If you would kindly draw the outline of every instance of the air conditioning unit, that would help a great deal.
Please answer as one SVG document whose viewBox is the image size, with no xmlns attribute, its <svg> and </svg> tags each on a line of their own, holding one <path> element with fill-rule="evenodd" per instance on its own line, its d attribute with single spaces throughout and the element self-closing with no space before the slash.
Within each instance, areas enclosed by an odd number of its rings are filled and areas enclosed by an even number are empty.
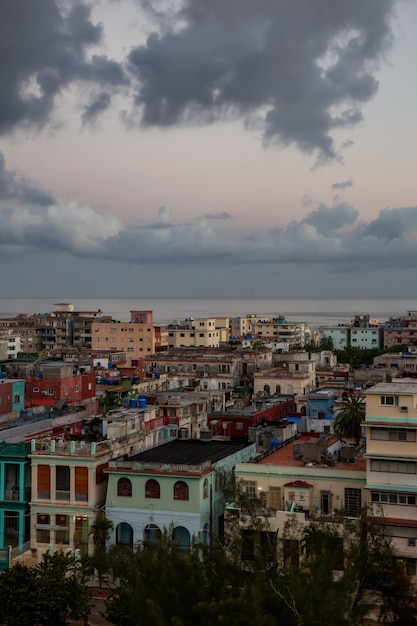
<svg viewBox="0 0 417 626">
<path fill-rule="evenodd" d="M 416 538 L 409 538 L 408 541 L 408 546 L 414 546 L 415 548 L 416 544 Z"/>
<path fill-rule="evenodd" d="M 400 409 L 400 411 L 404 413 L 408 412 L 408 407 L 406 406 L 401 406 Z"/>
</svg>

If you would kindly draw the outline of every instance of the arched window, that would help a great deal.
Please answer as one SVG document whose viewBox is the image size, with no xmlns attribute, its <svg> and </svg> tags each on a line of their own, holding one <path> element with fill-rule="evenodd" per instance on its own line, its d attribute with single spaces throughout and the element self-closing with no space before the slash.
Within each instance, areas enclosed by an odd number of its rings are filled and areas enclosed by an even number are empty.
<svg viewBox="0 0 417 626">
<path fill-rule="evenodd" d="M 263 390 L 264 388 L 264 392 L 268 394 L 270 394 L 270 385 L 266 384 L 265 383 Z"/>
<path fill-rule="evenodd" d="M 173 534 L 173 538 L 180 550 L 185 551 L 189 551 L 190 547 L 191 539 L 189 531 L 185 527 L 179 526 L 174 529 Z"/>
<path fill-rule="evenodd" d="M 276 385 L 276 393 L 281 393 L 281 387 L 280 385 Z"/>
<path fill-rule="evenodd" d="M 185 482 L 181 481 L 179 481 L 175 483 L 174 488 L 174 499 L 177 500 L 189 500 L 189 490 L 188 486 Z"/>
<path fill-rule="evenodd" d="M 149 524 L 145 527 L 144 532 L 144 540 L 152 544 L 156 544 L 160 541 L 161 537 L 161 531 L 157 525 L 153 524 Z"/>
<path fill-rule="evenodd" d="M 127 545 L 133 547 L 133 530 L 131 526 L 125 522 L 121 522 L 123 523 L 118 524 L 116 528 L 116 544 L 121 545 Z"/>
<path fill-rule="evenodd" d="M 151 479 L 146 482 L 145 487 L 145 498 L 155 498 L 159 499 L 160 497 L 160 487 L 159 482 L 153 479 Z"/>
<path fill-rule="evenodd" d="M 117 495 L 119 496 L 128 497 L 132 497 L 132 486 L 131 481 L 127 478 L 121 478 L 118 480 L 117 487 Z"/>
<path fill-rule="evenodd" d="M 203 499 L 206 499 L 208 496 L 208 481 L 209 480 L 205 479 L 203 485 Z"/>
</svg>

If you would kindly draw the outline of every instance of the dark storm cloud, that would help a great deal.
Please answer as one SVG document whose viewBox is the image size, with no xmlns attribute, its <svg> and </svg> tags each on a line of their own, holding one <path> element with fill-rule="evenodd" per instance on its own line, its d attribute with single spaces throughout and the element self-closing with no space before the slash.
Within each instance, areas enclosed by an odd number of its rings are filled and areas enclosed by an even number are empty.
<svg viewBox="0 0 417 626">
<path fill-rule="evenodd" d="M 353 180 L 346 180 L 348 181 L 338 182 L 337 182 L 331 185 L 331 188 L 335 190 L 343 190 L 349 188 L 353 186 Z"/>
<path fill-rule="evenodd" d="M 86 106 L 82 115 L 82 120 L 83 124 L 89 124 L 94 123 L 99 115 L 104 112 L 110 107 L 111 101 L 111 96 L 106 92 L 100 92 L 99 94 L 95 95 L 92 99 Z"/>
<path fill-rule="evenodd" d="M 43 206 L 54 203 L 51 195 L 31 185 L 23 179 L 18 177 L 16 172 L 7 169 L 3 154 L 0 151 L 0 201 L 11 200 L 17 200 L 23 203 L 33 204 Z"/>
<path fill-rule="evenodd" d="M 145 9 L 151 7 L 152 16 L 160 25 L 160 30 L 149 35 L 145 45 L 137 46 L 129 55 L 130 71 L 137 79 L 136 103 L 144 125 L 165 127 L 184 124 L 209 123 L 221 119 L 242 119 L 247 126 L 261 128 L 265 142 L 277 142 L 284 145 L 295 144 L 304 152 L 317 152 L 320 162 L 337 157 L 332 134 L 333 129 L 347 128 L 362 120 L 362 106 L 376 94 L 379 84 L 374 75 L 376 65 L 392 42 L 391 22 L 395 0 L 351 0 L 347 2 L 332 2 L 328 0 L 258 0 L 254 3 L 235 0 L 185 0 L 174 12 L 175 3 L 139 1 Z"/>
<path fill-rule="evenodd" d="M 0 78 L 0 133 L 6 133 L 21 124 L 32 124 L 41 126 L 48 122 L 57 95 L 72 82 L 81 80 L 96 84 L 117 87 L 126 81 L 120 65 L 104 56 L 95 55 L 90 59 L 87 54 L 90 47 L 100 44 L 102 36 L 102 27 L 91 22 L 89 6 L 82 0 L 6 0 L 0 3 L 0 42 L 1 47 Z"/>
<path fill-rule="evenodd" d="M 342 202 L 334 207 L 329 207 L 321 203 L 318 208 L 310 213 L 307 217 L 302 220 L 301 224 L 308 224 L 314 226 L 318 233 L 325 235 L 327 237 L 332 236 L 337 230 L 346 225 L 350 225 L 354 224 L 359 214 L 357 210 L 346 202 Z"/>
</svg>

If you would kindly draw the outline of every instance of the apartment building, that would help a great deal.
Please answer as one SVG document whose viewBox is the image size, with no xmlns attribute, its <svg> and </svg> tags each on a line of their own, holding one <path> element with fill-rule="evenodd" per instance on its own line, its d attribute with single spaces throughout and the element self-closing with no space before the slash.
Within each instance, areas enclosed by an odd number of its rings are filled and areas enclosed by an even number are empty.
<svg viewBox="0 0 417 626">
<path fill-rule="evenodd" d="M 168 350 L 168 333 L 162 325 L 152 323 L 152 311 L 131 311 L 131 322 L 112 321 L 92 322 L 92 349 L 97 351 L 102 350 L 112 350 L 125 352 L 128 363 L 146 356 L 157 354 Z"/>
<path fill-rule="evenodd" d="M 281 367 L 254 373 L 254 393 L 264 392 L 271 393 L 295 394 L 300 397 L 304 397 L 316 388 L 315 362 L 311 360 L 294 360 L 287 363 L 282 363 Z"/>
<path fill-rule="evenodd" d="M 188 348 L 168 353 L 155 355 L 151 358 L 146 360 L 145 368 L 148 373 L 167 373 L 175 388 L 182 382 L 182 386 L 196 386 L 204 390 L 221 390 L 232 389 L 239 383 L 242 373 L 242 358 L 238 353 L 214 349 L 208 353 L 204 350 Z"/>
<path fill-rule="evenodd" d="M 288 345 L 290 349 L 297 347 L 303 347 L 306 342 L 306 324 L 303 322 L 290 322 L 283 316 L 268 318 L 256 318 L 252 320 L 252 327 L 254 337 L 259 340 L 266 340 L 271 339 Z"/>
<path fill-rule="evenodd" d="M 190 318 L 183 321 L 170 324 L 167 327 L 169 348 L 195 347 L 210 348 L 215 348 L 219 347 L 221 343 L 228 341 L 229 337 L 228 318 L 223 318 L 219 319 L 215 318 Z"/>
<path fill-rule="evenodd" d="M 393 538 L 394 547 L 399 555 L 405 562 L 407 570 L 414 578 L 417 573 L 417 477 L 417 384 L 397 382 L 395 383 L 379 383 L 366 391 L 366 416 L 365 421 L 367 448 L 366 459 L 366 487 L 374 521 L 384 523 Z"/>
</svg>

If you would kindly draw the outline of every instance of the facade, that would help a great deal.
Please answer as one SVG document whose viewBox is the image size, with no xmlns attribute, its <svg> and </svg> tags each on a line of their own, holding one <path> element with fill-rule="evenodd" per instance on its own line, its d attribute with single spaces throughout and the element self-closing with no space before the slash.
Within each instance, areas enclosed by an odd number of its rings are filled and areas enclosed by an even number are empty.
<svg viewBox="0 0 417 626">
<path fill-rule="evenodd" d="M 282 393 L 288 395 L 296 394 L 300 400 L 316 388 L 315 367 L 314 361 L 303 361 L 299 362 L 289 362 L 287 367 L 275 368 L 270 370 L 254 373 L 254 393 Z"/>
<path fill-rule="evenodd" d="M 110 458 L 110 446 L 108 441 L 88 443 L 84 441 L 67 441 L 63 437 L 57 441 L 49 439 L 32 440 L 29 457 L 31 461 L 32 485 L 30 507 L 30 524 L 31 548 L 38 550 L 39 556 L 48 550 L 79 550 L 92 553 L 93 548 L 92 541 L 89 534 L 97 514 L 104 506 L 106 489 L 106 478 L 104 471 Z"/>
<path fill-rule="evenodd" d="M 293 413 L 297 410 L 294 396 L 290 395 L 280 395 L 276 394 L 271 396 L 262 396 L 256 399 L 255 403 L 243 408 L 230 409 L 225 411 L 213 411 L 208 416 L 208 426 L 211 430 L 214 438 L 242 440 L 247 441 L 250 428 L 262 423 L 277 422 L 287 417 L 289 413 Z"/>
<path fill-rule="evenodd" d="M 107 350 L 122 351 L 126 353 L 126 357 L 128 362 L 166 351 L 168 348 L 167 333 L 161 325 L 152 323 L 152 316 L 149 311 L 131 311 L 131 321 L 127 322 L 105 321 L 92 323 L 92 349 L 97 351 L 102 350 Z"/>
<path fill-rule="evenodd" d="M 187 349 L 177 350 L 173 353 L 155 355 L 146 361 L 145 368 L 148 373 L 166 373 L 171 380 L 175 381 L 173 386 L 178 387 L 178 381 L 183 381 L 183 386 L 192 386 L 207 390 L 221 390 L 232 389 L 239 384 L 242 373 L 242 357 L 237 353 L 215 349 L 209 352 L 199 349 Z"/>
<path fill-rule="evenodd" d="M 66 404 L 91 405 L 92 410 L 96 410 L 96 379 L 94 373 L 82 372 L 72 364 L 58 361 L 48 361 L 37 364 L 32 371 L 28 371 L 29 376 L 25 379 L 26 399 L 27 406 L 55 406 L 61 408 Z"/>
<path fill-rule="evenodd" d="M 3 441 L 0 444 L 0 552 L 10 546 L 14 552 L 25 552 L 29 538 L 29 511 L 30 489 L 30 463 L 28 458 L 29 444 L 21 443 L 7 443 Z M 7 566 L 8 560 L 0 560 L 0 571 Z"/>
<path fill-rule="evenodd" d="M 282 316 L 270 318 L 257 318 L 252 320 L 252 327 L 254 336 L 259 340 L 264 340 L 271 339 L 289 345 L 289 349 L 296 347 L 303 347 L 306 342 L 306 324 L 303 322 L 289 322 Z"/>
<path fill-rule="evenodd" d="M 331 339 L 333 343 L 333 348 L 338 350 L 342 350 L 350 345 L 350 336 L 351 328 L 342 324 L 337 326 L 332 326 L 328 327 L 322 326 L 318 329 L 318 341 L 319 345 L 327 339 Z"/>
<path fill-rule="evenodd" d="M 368 349 L 381 348 L 383 339 L 382 329 L 374 327 L 356 328 L 352 327 L 350 333 L 350 345 L 353 347 L 357 347 L 363 349 Z"/>
<path fill-rule="evenodd" d="M 166 328 L 168 335 L 168 340 L 169 348 L 195 347 L 206 348 L 215 348 L 219 347 L 221 343 L 228 341 L 229 335 L 228 322 L 222 319 L 220 321 L 215 318 L 199 318 L 195 319 L 189 318 L 190 319 L 168 325 Z M 219 323 L 224 324 L 220 326 Z"/>
<path fill-rule="evenodd" d="M 224 524 L 224 499 L 221 489 L 236 462 L 249 460 L 255 453 L 255 446 L 227 442 L 190 440 L 171 442 L 125 460 L 114 460 L 110 462 L 108 472 L 108 486 L 106 504 L 106 515 L 114 523 L 114 529 L 110 542 L 132 546 L 139 541 L 156 541 L 164 530 L 173 531 L 173 535 L 183 549 L 188 549 L 193 538 L 208 544 L 213 536 L 222 536 Z"/>
<path fill-rule="evenodd" d="M 19 417 L 21 412 L 25 407 L 25 386 L 23 380 L 4 378 L 0 378 L 0 421 L 3 421 L 1 416 L 14 417 Z"/>
<path fill-rule="evenodd" d="M 366 481 L 365 461 L 363 457 L 352 455 L 349 462 L 343 461 L 344 453 L 338 441 L 334 439 L 322 439 L 306 434 L 304 438 L 299 439 L 282 447 L 256 463 L 251 462 L 236 465 L 235 474 L 238 487 L 242 493 L 261 499 L 263 511 L 256 512 L 261 522 L 260 526 L 270 532 L 277 534 L 279 538 L 285 538 L 288 527 L 292 532 L 291 558 L 287 551 L 284 539 L 284 561 L 293 559 L 293 564 L 297 563 L 301 549 L 300 542 L 303 531 L 313 517 L 322 517 L 329 520 L 346 517 L 358 518 L 366 497 L 365 485 Z M 246 517 L 235 504 L 231 503 L 226 510 L 226 529 L 232 533 L 237 523 L 245 548 L 245 558 L 249 559 L 253 558 L 262 537 L 257 537 Z M 270 512 L 265 517 L 265 510 Z"/>
<path fill-rule="evenodd" d="M 365 422 L 367 446 L 367 458 L 366 487 L 374 521 L 380 520 L 385 524 L 393 538 L 394 547 L 399 555 L 405 562 L 407 570 L 414 578 L 417 573 L 416 567 L 417 559 L 417 390 L 417 384 L 403 383 L 380 383 L 366 391 L 366 417 Z"/>
</svg>

